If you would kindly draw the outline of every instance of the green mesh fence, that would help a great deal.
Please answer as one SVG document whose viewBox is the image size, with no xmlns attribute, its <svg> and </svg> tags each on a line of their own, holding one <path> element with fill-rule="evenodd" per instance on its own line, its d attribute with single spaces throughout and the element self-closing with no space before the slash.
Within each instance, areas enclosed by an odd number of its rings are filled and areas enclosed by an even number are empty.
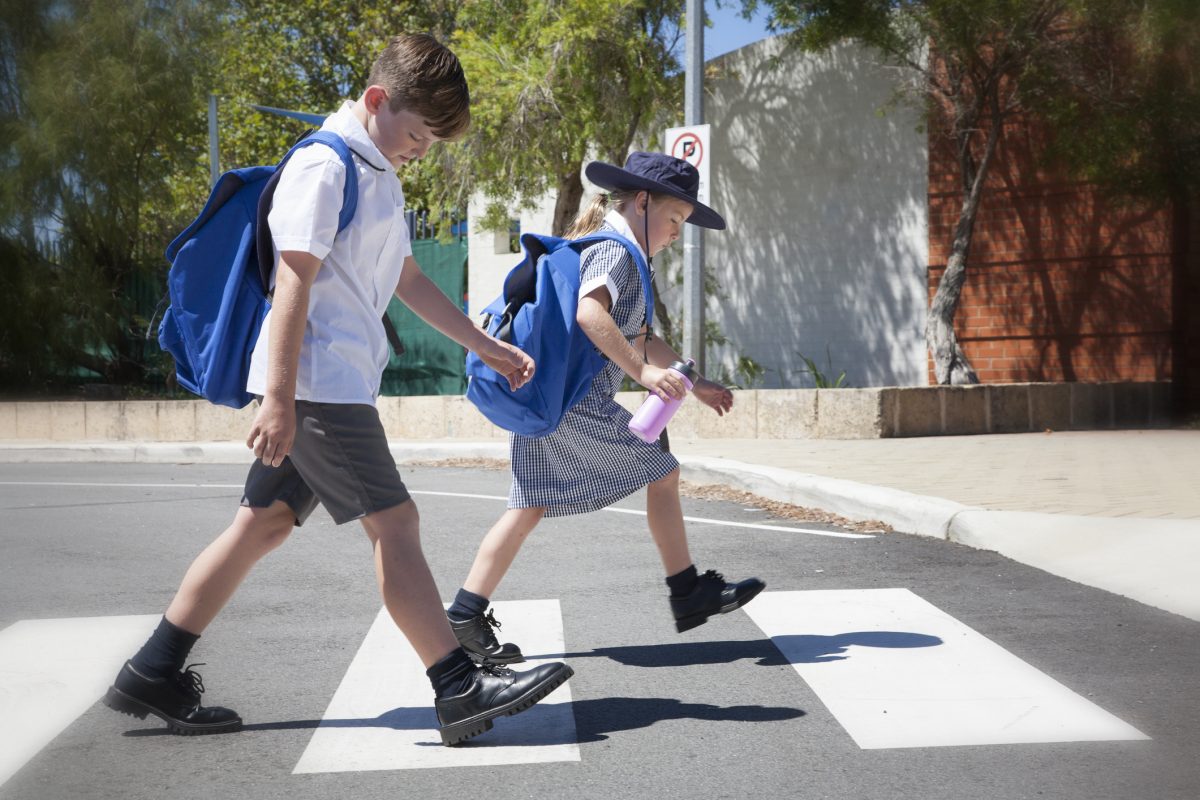
<svg viewBox="0 0 1200 800">
<path fill-rule="evenodd" d="M 463 348 L 428 325 L 398 300 L 393 299 L 388 314 L 403 344 L 404 352 L 399 357 L 393 352 L 382 377 L 381 394 L 389 396 L 440 395 L 462 394 L 466 388 Z M 432 239 L 412 241 L 413 255 L 425 274 L 459 307 L 463 307 L 466 285 L 467 241 L 463 239 L 448 244 Z"/>
</svg>

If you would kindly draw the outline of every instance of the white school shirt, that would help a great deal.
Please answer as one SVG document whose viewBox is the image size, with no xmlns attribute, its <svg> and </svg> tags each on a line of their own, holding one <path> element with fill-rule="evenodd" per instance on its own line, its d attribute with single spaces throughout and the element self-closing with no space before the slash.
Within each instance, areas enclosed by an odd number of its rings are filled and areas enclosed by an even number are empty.
<svg viewBox="0 0 1200 800">
<path fill-rule="evenodd" d="M 276 265 L 280 250 L 306 251 L 323 261 L 311 288 L 296 383 L 296 399 L 317 402 L 374 404 L 389 356 L 388 342 L 381 319 L 397 286 L 405 258 L 412 253 L 404 215 L 405 199 L 394 168 L 376 147 L 347 102 L 321 126 L 340 135 L 354 152 L 358 175 L 358 206 L 352 222 L 339 235 L 337 225 L 343 197 L 345 166 L 335 151 L 317 143 L 297 151 L 286 164 L 277 187 L 268 220 L 274 243 Z M 266 394 L 271 316 L 269 311 L 253 353 L 246 390 L 252 394 Z"/>
<path fill-rule="evenodd" d="M 638 251 L 648 263 L 646 255 L 627 221 L 615 208 L 606 213 L 604 221 L 613 228 L 620 235 L 624 237 L 634 244 Z M 597 276 L 581 284 L 578 296 L 581 299 L 600 286 L 605 286 L 610 294 L 611 304 L 615 306 L 620 296 L 619 289 L 609 275 Z"/>
</svg>

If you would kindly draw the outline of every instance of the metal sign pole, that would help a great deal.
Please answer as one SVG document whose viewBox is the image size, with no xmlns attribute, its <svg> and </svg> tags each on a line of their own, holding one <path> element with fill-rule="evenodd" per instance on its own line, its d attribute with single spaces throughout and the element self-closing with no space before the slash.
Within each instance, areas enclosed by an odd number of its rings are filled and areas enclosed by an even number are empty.
<svg viewBox="0 0 1200 800">
<path fill-rule="evenodd" d="M 685 225 L 683 251 L 683 323 L 682 356 L 694 359 L 702 375 L 705 368 L 703 286 L 703 230 L 696 225 Z M 704 0 L 686 0 L 685 121 L 685 127 L 703 124 L 703 77 L 704 71 L 703 40 Z"/>
<path fill-rule="evenodd" d="M 218 98 L 215 94 L 209 93 L 208 99 L 209 152 L 210 162 L 210 185 L 215 187 L 220 175 L 218 133 Z"/>
</svg>

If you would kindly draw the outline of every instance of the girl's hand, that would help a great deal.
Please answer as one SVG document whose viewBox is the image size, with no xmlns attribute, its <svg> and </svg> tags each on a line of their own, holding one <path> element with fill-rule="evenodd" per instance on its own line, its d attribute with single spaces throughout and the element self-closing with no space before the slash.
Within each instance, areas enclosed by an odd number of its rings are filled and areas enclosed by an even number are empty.
<svg viewBox="0 0 1200 800">
<path fill-rule="evenodd" d="M 636 379 L 644 387 L 664 401 L 675 398 L 681 398 L 686 395 L 688 390 L 681 377 L 674 371 L 654 366 L 648 363 L 642 365 L 640 372 Z"/>
<path fill-rule="evenodd" d="M 720 417 L 730 411 L 733 404 L 733 396 L 731 391 L 727 388 L 705 378 L 701 378 L 694 384 L 693 393 L 697 399 L 717 412 Z"/>
</svg>

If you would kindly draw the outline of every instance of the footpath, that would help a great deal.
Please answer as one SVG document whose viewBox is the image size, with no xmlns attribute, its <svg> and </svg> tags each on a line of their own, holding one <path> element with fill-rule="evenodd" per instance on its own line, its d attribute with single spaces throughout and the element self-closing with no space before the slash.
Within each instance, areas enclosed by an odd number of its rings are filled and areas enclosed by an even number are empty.
<svg viewBox="0 0 1200 800">
<path fill-rule="evenodd" d="M 782 502 L 831 512 L 855 520 L 879 520 L 901 533 L 929 536 L 989 550 L 1071 580 L 1122 595 L 1200 622 L 1200 430 L 1132 430 L 1060 432 L 858 440 L 802 439 L 672 439 L 672 447 L 682 463 L 683 478 L 693 483 L 724 485 Z M 0 440 L 0 463 L 72 461 L 213 462 L 248 463 L 251 457 L 243 444 L 231 442 L 64 442 Z M 505 441 L 394 440 L 391 447 L 399 463 L 464 458 L 507 458 Z"/>
</svg>

